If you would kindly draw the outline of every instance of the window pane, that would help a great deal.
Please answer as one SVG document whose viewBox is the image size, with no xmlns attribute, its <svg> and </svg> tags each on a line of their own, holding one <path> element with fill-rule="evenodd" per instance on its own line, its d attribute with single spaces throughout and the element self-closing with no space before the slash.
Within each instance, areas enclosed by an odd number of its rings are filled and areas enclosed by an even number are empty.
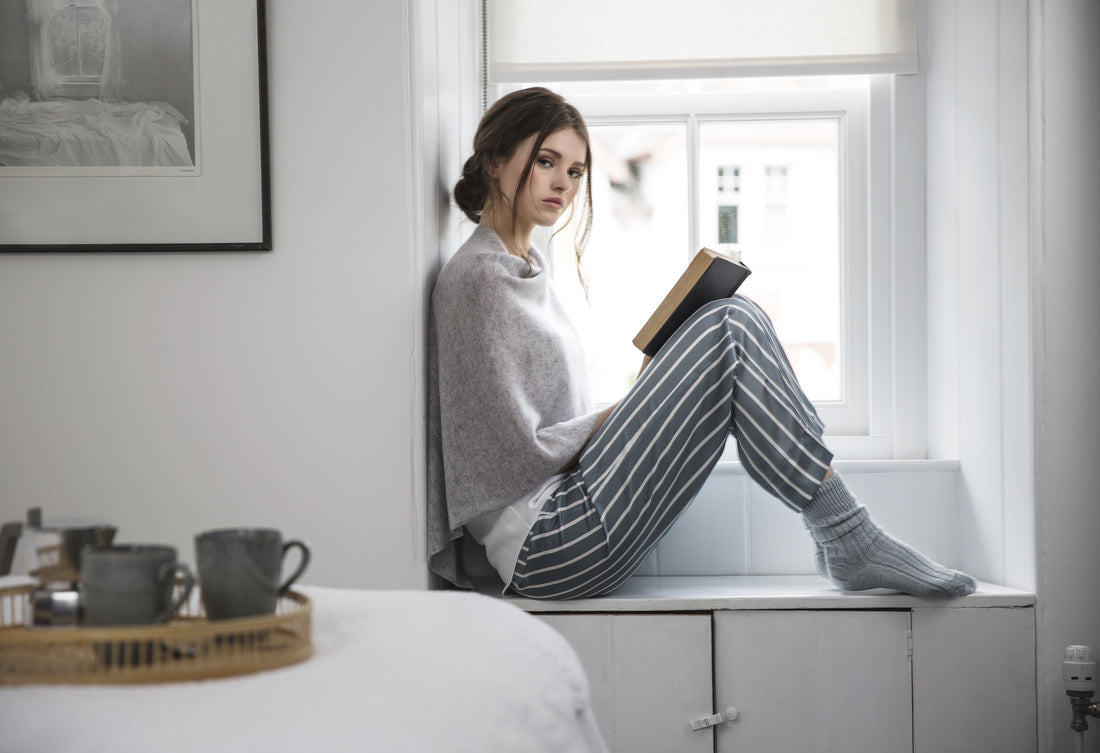
<svg viewBox="0 0 1100 753">
<path fill-rule="evenodd" d="M 592 234 L 582 263 L 589 294 L 587 301 L 578 281 L 571 242 L 574 229 L 567 228 L 558 234 L 551 245 L 556 282 L 584 342 L 595 400 L 609 403 L 620 399 L 633 382 L 641 362 L 641 354 L 630 342 L 689 261 L 688 236 L 688 194 L 686 125 L 682 123 L 589 125 L 594 163 L 592 176 L 594 216 Z"/>
<path fill-rule="evenodd" d="M 730 245 L 738 243 L 738 205 L 718 205 L 718 222 L 717 243 L 721 245 Z"/>
<path fill-rule="evenodd" d="M 812 401 L 833 401 L 842 399 L 841 360 L 838 120 L 833 119 L 707 121 L 700 124 L 699 189 L 699 232 L 702 245 L 737 250 L 754 273 L 743 290 L 768 311 L 801 383 Z M 729 191 L 727 182 L 731 164 L 738 166 L 736 194 Z"/>
<path fill-rule="evenodd" d="M 109 24 L 108 16 L 99 11 L 93 11 L 85 14 L 81 21 L 80 36 L 81 76 L 85 78 L 100 78 L 103 72 L 108 28 Z"/>
<path fill-rule="evenodd" d="M 48 24 L 48 35 L 52 60 L 57 75 L 64 77 L 79 76 L 78 27 L 77 20 L 73 14 L 65 14 L 59 13 L 50 17 Z"/>
<path fill-rule="evenodd" d="M 97 7 L 70 6 L 59 10 L 50 17 L 47 23 L 47 31 L 54 71 L 63 80 L 78 82 L 97 82 L 101 79 L 104 65 L 107 34 L 110 23 L 109 18 Z"/>
</svg>

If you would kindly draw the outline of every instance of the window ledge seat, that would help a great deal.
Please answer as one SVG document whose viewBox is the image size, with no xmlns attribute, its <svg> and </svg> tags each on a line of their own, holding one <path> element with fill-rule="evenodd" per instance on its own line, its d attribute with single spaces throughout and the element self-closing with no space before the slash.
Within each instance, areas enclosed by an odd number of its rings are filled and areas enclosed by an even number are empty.
<svg viewBox="0 0 1100 753">
<path fill-rule="evenodd" d="M 883 590 L 860 592 L 842 592 L 817 575 L 740 575 L 736 576 L 636 576 L 627 581 L 622 588 L 608 596 L 585 599 L 556 601 L 531 599 L 507 595 L 501 598 L 528 612 L 550 613 L 667 612 L 704 612 L 720 610 L 885 609 L 1029 607 L 1035 604 L 1035 594 L 1023 590 L 979 581 L 976 593 L 957 599 L 924 599 Z M 488 593 L 500 593 L 488 587 L 482 590 Z"/>
</svg>

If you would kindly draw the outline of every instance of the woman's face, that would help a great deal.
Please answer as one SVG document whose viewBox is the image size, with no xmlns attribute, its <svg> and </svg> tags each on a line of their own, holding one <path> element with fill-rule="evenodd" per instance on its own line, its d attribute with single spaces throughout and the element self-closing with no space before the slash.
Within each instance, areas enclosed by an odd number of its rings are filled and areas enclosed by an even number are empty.
<svg viewBox="0 0 1100 753">
<path fill-rule="evenodd" d="M 575 197 L 585 171 L 586 144 L 573 129 L 567 127 L 551 133 L 542 143 L 534 160 L 528 180 L 516 199 L 517 203 L 515 217 L 517 234 L 529 234 L 534 226 L 553 226 Z M 512 157 L 498 166 L 493 173 L 502 194 L 508 201 L 512 200 L 537 136 L 533 135 L 518 145 Z"/>
</svg>

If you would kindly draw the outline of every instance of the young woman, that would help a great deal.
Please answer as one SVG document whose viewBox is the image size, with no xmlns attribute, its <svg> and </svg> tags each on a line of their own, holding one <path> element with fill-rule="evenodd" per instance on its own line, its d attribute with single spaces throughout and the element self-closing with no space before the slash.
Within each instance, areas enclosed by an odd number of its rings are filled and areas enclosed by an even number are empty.
<svg viewBox="0 0 1100 753">
<path fill-rule="evenodd" d="M 619 403 L 599 412 L 591 407 L 581 346 L 552 286 L 545 256 L 530 243 L 533 228 L 555 226 L 567 210 L 582 212 L 577 248 L 582 250 L 591 219 L 589 138 L 582 116 L 561 97 L 543 88 L 530 88 L 503 97 L 482 117 L 471 156 L 454 191 L 457 204 L 478 226 L 440 273 L 433 295 L 429 331 L 429 554 L 432 571 L 458 585 L 467 585 L 455 546 L 465 534 L 484 545 L 491 563 L 512 591 L 532 598 L 580 598 L 610 593 L 632 574 L 698 492 L 732 432 L 748 475 L 800 514 L 815 543 L 817 570 L 842 590 L 886 588 L 924 597 L 960 597 L 975 590 L 972 577 L 940 566 L 881 530 L 833 471 L 821 421 L 797 382 L 767 315 L 749 299 L 740 295 L 708 305 L 694 315 L 643 368 L 635 385 Z"/>
</svg>

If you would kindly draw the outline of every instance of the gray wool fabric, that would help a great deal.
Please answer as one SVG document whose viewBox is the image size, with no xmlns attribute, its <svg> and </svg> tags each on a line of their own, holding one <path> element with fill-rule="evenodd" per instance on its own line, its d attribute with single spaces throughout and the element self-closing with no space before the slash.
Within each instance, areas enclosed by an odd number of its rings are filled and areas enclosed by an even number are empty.
<svg viewBox="0 0 1100 753">
<path fill-rule="evenodd" d="M 494 231 L 480 225 L 441 271 L 432 296 L 428 350 L 428 494 L 427 544 L 431 571 L 457 585 L 470 585 L 457 561 L 455 542 L 463 535 L 462 526 L 476 517 L 502 508 L 532 493 L 576 456 L 595 427 L 596 416 L 588 390 L 583 353 L 574 329 L 553 290 L 544 256 L 535 248 L 530 249 L 531 264 L 509 253 Z"/>
</svg>

